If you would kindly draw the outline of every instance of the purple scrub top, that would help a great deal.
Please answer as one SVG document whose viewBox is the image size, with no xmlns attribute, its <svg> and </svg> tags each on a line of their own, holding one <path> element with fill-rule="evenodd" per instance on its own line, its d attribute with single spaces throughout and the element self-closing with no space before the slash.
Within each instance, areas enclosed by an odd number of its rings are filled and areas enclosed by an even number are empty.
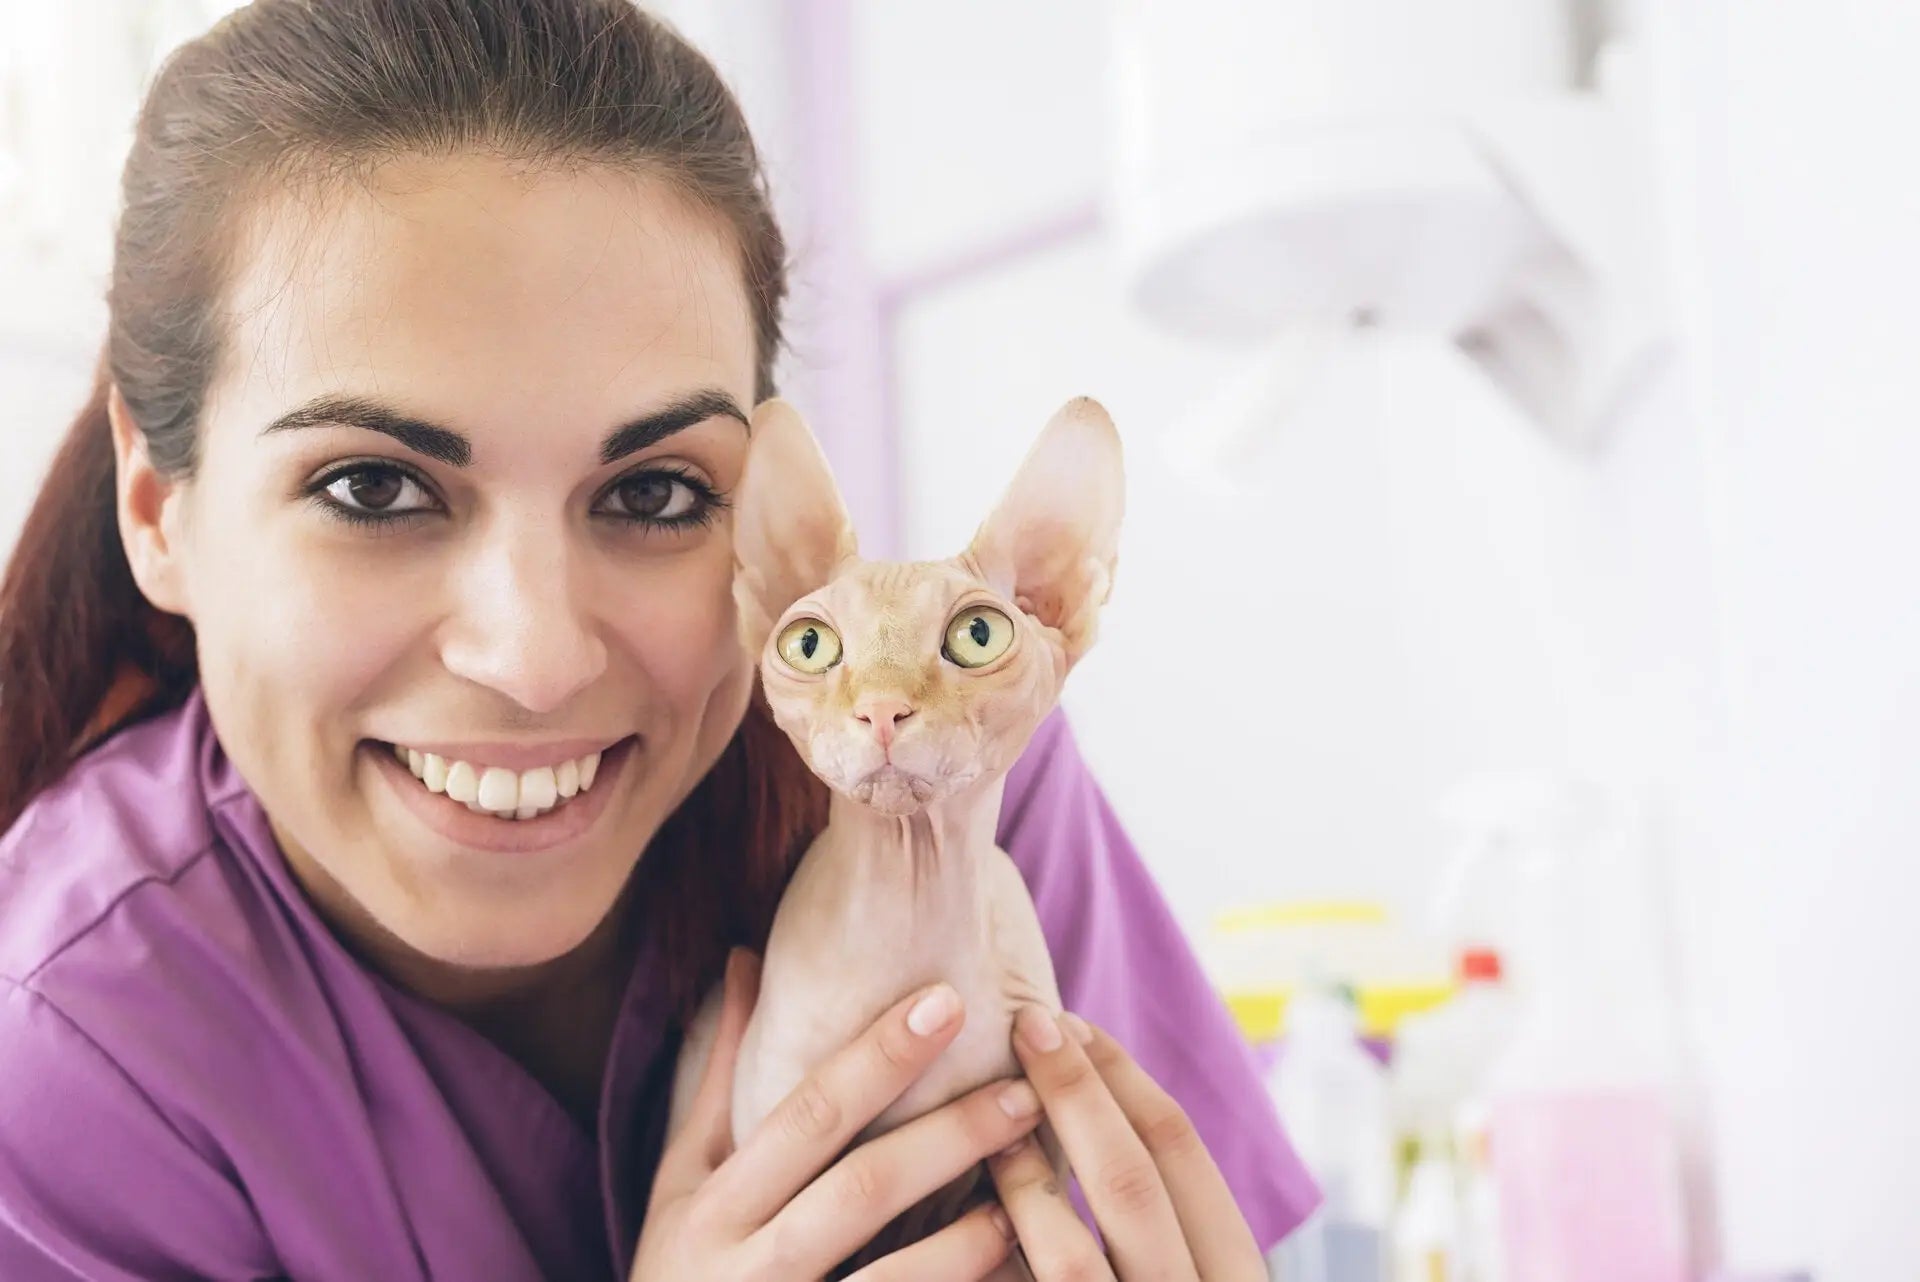
<svg viewBox="0 0 1920 1282">
<path fill-rule="evenodd" d="M 286 867 L 259 803 L 225 756 L 198 693 L 180 709 L 115 735 L 36 801 L 0 842 L 0 1278 L 6 1282 L 293 1278 L 306 1282 L 625 1280 L 654 1164 L 678 1036 L 644 941 L 613 1038 L 595 1129 L 590 1134 L 516 1062 L 459 1019 L 389 983 L 355 959 L 323 924 Z M 1283 1133 L 1242 1041 L 1057 715 L 1047 721 L 1009 778 L 998 838 L 1027 877 L 1069 1007 L 1109 1029 L 1189 1111 L 1263 1245 L 1269 1247 L 1311 1211 L 1318 1196 Z"/>
</svg>

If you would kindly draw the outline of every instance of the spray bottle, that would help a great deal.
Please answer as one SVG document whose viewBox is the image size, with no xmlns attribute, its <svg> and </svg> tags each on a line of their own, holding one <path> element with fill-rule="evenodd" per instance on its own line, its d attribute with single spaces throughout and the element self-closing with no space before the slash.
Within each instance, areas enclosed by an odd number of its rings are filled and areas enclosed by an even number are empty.
<svg viewBox="0 0 1920 1282">
<path fill-rule="evenodd" d="M 1467 899 L 1486 905 L 1492 896 L 1467 890 L 1475 883 L 1507 891 L 1501 911 L 1517 1004 L 1510 1040 L 1488 1075 L 1483 1100 L 1491 1174 L 1495 1188 L 1501 1277 L 1528 1282 L 1686 1282 L 1689 1258 L 1673 1090 L 1675 1037 L 1635 841 L 1619 807 L 1599 789 L 1555 776 L 1502 775 L 1476 779 L 1453 796 L 1445 810 L 1463 837 L 1440 900 L 1440 917 L 1457 922 Z"/>
<path fill-rule="evenodd" d="M 1289 1006 L 1286 1044 L 1269 1088 L 1290 1137 L 1323 1194 L 1322 1206 L 1279 1248 L 1280 1274 L 1291 1282 L 1384 1282 L 1387 1265 L 1387 1229 L 1393 1197 L 1388 1087 L 1382 1067 L 1360 1043 L 1358 1018 L 1350 991 L 1332 984 L 1322 973 L 1302 984 Z"/>
</svg>

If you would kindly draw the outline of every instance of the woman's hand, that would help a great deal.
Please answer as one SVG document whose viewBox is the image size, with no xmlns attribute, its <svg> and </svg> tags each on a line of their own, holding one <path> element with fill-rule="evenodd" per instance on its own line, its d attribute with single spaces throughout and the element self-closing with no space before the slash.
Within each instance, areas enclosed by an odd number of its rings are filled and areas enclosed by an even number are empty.
<svg viewBox="0 0 1920 1282">
<path fill-rule="evenodd" d="M 734 1062 L 757 990 L 758 962 L 738 951 L 729 962 L 718 1036 L 684 1128 L 662 1156 L 631 1276 L 634 1282 L 794 1282 L 822 1277 L 872 1239 L 892 1218 L 1036 1127 L 1041 1109 L 1031 1086 L 1018 1081 L 989 1084 L 842 1156 L 846 1144 L 914 1081 L 953 1040 L 965 1015 L 952 989 L 940 984 L 896 1004 L 849 1046 L 815 1070 L 736 1150 L 732 1142 L 730 1118 Z M 972 1280 L 985 1276 L 1011 1252 L 1012 1228 L 998 1207 L 982 1207 L 927 1238 L 859 1271 L 860 1282 Z"/>
<path fill-rule="evenodd" d="M 1014 1045 L 1106 1242 L 1105 1255 L 1073 1208 L 1039 1144 L 1028 1139 L 990 1161 L 990 1170 L 1036 1282 L 1058 1279 L 1195 1279 L 1201 1282 L 1266 1282 L 1268 1275 L 1260 1251 L 1224 1179 L 1183 1110 L 1110 1037 L 1070 1014 L 1057 1018 L 1038 1005 L 1019 1012 Z"/>
</svg>

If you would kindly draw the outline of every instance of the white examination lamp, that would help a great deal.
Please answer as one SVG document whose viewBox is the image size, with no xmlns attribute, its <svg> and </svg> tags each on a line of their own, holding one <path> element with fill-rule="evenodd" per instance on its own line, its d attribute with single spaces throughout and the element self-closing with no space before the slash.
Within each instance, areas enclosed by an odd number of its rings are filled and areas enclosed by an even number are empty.
<svg viewBox="0 0 1920 1282">
<path fill-rule="evenodd" d="M 1638 100 L 1622 30 L 1573 0 L 1122 0 L 1112 70 L 1119 114 L 1111 205 L 1122 262 L 1136 303 L 1165 326 L 1194 338 L 1263 347 L 1259 369 L 1239 386 L 1254 389 L 1263 416 L 1300 400 L 1357 328 L 1431 336 L 1455 345 L 1543 429 L 1569 445 L 1592 446 L 1660 345 L 1654 245 L 1627 107 Z M 1249 456 L 1247 441 L 1215 441 L 1218 461 Z M 1257 430 L 1245 421 L 1215 433 Z"/>
</svg>

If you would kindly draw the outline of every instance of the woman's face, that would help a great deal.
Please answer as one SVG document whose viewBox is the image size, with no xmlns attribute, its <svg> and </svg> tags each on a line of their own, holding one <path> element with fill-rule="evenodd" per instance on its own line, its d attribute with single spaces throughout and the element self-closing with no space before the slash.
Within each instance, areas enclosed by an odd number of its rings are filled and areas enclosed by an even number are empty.
<svg viewBox="0 0 1920 1282">
<path fill-rule="evenodd" d="M 390 162 L 371 182 L 310 205 L 287 201 L 262 211 L 231 292 L 226 351 L 204 411 L 197 475 L 168 494 L 161 522 L 180 610 L 195 624 L 204 692 L 225 748 L 265 806 L 291 863 L 316 899 L 365 937 L 465 969 L 536 965 L 574 949 L 607 914 L 650 836 L 712 764 L 743 713 L 750 671 L 736 644 L 726 498 L 741 476 L 755 377 L 754 333 L 737 257 L 721 222 L 655 181 L 595 168 L 527 175 L 491 158 Z"/>
</svg>

